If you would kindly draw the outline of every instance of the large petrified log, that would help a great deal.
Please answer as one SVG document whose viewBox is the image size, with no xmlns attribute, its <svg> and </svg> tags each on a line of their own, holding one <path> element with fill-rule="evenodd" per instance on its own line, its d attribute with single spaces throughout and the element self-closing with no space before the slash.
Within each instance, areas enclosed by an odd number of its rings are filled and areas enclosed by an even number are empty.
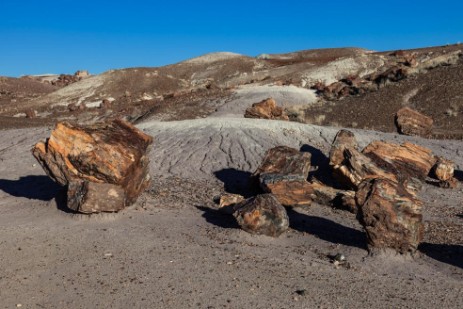
<svg viewBox="0 0 463 309">
<path fill-rule="evenodd" d="M 307 181 L 310 168 L 311 153 L 301 152 L 296 149 L 285 146 L 278 146 L 267 151 L 261 165 L 252 176 L 258 178 L 260 186 L 265 192 L 272 193 L 284 206 L 310 205 L 310 196 L 312 190 Z"/>
<path fill-rule="evenodd" d="M 60 184 L 67 187 L 68 200 L 67 205 L 70 209 L 84 213 L 89 213 L 105 211 L 117 211 L 135 202 L 140 193 L 149 185 L 150 179 L 148 172 L 149 161 L 147 153 L 153 139 L 122 119 L 84 127 L 70 124 L 65 122 L 57 124 L 50 137 L 44 142 L 37 143 L 32 151 L 34 156 L 39 162 L 50 177 Z"/>
<path fill-rule="evenodd" d="M 423 237 L 424 230 L 421 211 L 422 206 L 422 202 L 406 190 L 404 186 L 386 179 L 370 179 L 362 182 L 356 194 L 356 200 L 359 209 L 358 214 L 359 221 L 363 225 L 367 235 L 368 244 L 370 252 L 374 253 L 389 248 L 393 249 L 400 253 L 414 253 Z"/>
<path fill-rule="evenodd" d="M 285 209 L 272 194 L 262 194 L 243 201 L 235 206 L 236 211 L 235 211 L 234 215 L 241 228 L 246 231 L 253 234 L 261 234 L 273 237 L 277 237 L 287 230 L 289 224 L 289 220 Z"/>
<path fill-rule="evenodd" d="M 377 178 L 385 178 L 397 182 L 397 178 L 395 174 L 385 170 L 378 166 L 373 160 L 352 147 L 346 146 L 343 152 L 344 160 L 339 164 L 334 164 L 332 165 L 334 177 L 342 184 L 349 189 L 356 190 L 362 181 L 366 179 Z"/>
<path fill-rule="evenodd" d="M 384 141 L 374 141 L 367 146 L 363 151 L 363 153 L 385 169 L 392 169 L 391 171 L 398 175 L 398 178 L 404 180 L 413 177 L 421 180 L 425 179 L 436 162 L 436 159 L 433 155 L 430 149 L 414 144 L 406 142 L 401 145 Z"/>
<path fill-rule="evenodd" d="M 246 109 L 244 116 L 246 118 L 259 118 L 264 119 L 285 120 L 289 120 L 289 118 L 283 109 L 277 105 L 274 99 L 269 98 L 258 103 L 254 103 L 250 108 Z"/>
<path fill-rule="evenodd" d="M 429 137 L 432 131 L 433 119 L 420 113 L 419 112 L 408 107 L 404 107 L 397 112 L 395 117 L 398 132 L 405 135 L 409 135 L 425 137 Z"/>
</svg>

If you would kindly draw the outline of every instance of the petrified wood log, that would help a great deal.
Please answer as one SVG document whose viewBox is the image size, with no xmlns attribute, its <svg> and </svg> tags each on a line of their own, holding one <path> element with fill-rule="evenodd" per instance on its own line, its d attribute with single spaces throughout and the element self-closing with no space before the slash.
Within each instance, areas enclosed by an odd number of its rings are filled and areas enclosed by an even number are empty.
<svg viewBox="0 0 463 309">
<path fill-rule="evenodd" d="M 330 165 L 333 166 L 341 164 L 344 160 L 344 150 L 347 146 L 353 149 L 357 149 L 358 145 L 354 134 L 350 131 L 343 129 L 337 133 L 333 142 L 331 146 L 330 153 L 329 152 Z"/>
<path fill-rule="evenodd" d="M 36 144 L 32 151 L 34 155 L 49 176 L 62 185 L 68 187 L 68 207 L 78 212 L 89 213 L 104 211 L 117 211 L 135 202 L 140 193 L 149 185 L 148 164 L 149 166 L 148 149 L 153 139 L 125 121 L 119 120 L 84 127 L 64 123 L 58 123 L 47 140 Z"/>
<path fill-rule="evenodd" d="M 413 177 L 422 180 L 424 180 L 436 162 L 436 159 L 433 155 L 430 149 L 414 144 L 407 142 L 400 144 L 401 145 L 383 141 L 374 141 L 367 146 L 363 151 L 364 154 L 369 157 L 378 165 L 398 175 L 398 178 L 404 180 Z"/>
<path fill-rule="evenodd" d="M 432 131 L 433 119 L 420 113 L 417 111 L 407 107 L 404 107 L 397 112 L 395 117 L 397 127 L 399 133 L 406 135 L 418 136 L 425 137 L 429 137 Z"/>
<path fill-rule="evenodd" d="M 289 118 L 282 108 L 277 105 L 274 99 L 269 98 L 258 103 L 254 103 L 250 108 L 246 109 L 244 116 L 246 118 L 257 118 L 266 119 L 285 120 L 289 120 Z"/>
<path fill-rule="evenodd" d="M 310 195 L 312 192 L 307 182 L 307 178 L 309 173 L 310 167 L 311 154 L 306 152 L 301 152 L 296 149 L 284 146 L 278 146 L 267 151 L 262 163 L 253 175 L 253 177 L 258 178 L 260 186 L 265 192 L 274 194 L 281 204 L 286 206 L 305 205 L 310 204 Z"/>
<path fill-rule="evenodd" d="M 358 207 L 358 219 L 366 231 L 369 249 L 373 253 L 389 248 L 393 249 L 400 253 L 414 253 L 423 238 L 424 229 L 421 212 L 422 202 L 406 190 L 404 186 L 386 179 L 370 179 L 362 182 L 356 194 L 356 200 Z"/>
<path fill-rule="evenodd" d="M 277 237 L 287 230 L 289 224 L 289 220 L 285 209 L 272 194 L 263 194 L 243 201 L 235 206 L 236 211 L 235 211 L 234 215 L 238 223 L 242 229 L 252 234 L 261 234 L 273 237 Z"/>
<path fill-rule="evenodd" d="M 349 189 L 356 190 L 362 181 L 366 179 L 377 178 L 382 178 L 389 179 L 396 182 L 398 181 L 396 175 L 379 167 L 372 159 L 361 153 L 352 147 L 346 146 L 343 152 L 344 160 L 339 164 L 332 166 L 334 176 L 339 182 Z"/>
</svg>

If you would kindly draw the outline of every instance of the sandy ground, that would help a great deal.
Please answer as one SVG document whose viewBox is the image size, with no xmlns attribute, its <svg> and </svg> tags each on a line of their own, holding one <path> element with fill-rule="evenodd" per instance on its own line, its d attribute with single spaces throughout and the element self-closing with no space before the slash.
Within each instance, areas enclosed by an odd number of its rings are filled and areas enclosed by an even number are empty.
<svg viewBox="0 0 463 309">
<path fill-rule="evenodd" d="M 221 119 L 208 118 L 199 120 L 145 123 L 138 126 L 156 138 L 151 157 L 152 186 L 135 205 L 119 213 L 85 216 L 68 213 L 55 198 L 60 188 L 47 178 L 30 153 L 31 146 L 50 132 L 48 128 L 40 128 L 0 131 L 0 308 L 15 308 L 19 303 L 24 308 L 148 308 L 438 308 L 462 308 L 463 266 L 461 203 L 463 196 L 461 189 L 450 191 L 426 185 L 421 195 L 426 201 L 425 214 L 427 233 L 420 257 L 414 260 L 394 255 L 368 257 L 362 230 L 352 214 L 324 206 L 314 205 L 309 208 L 289 210 L 291 229 L 277 239 L 261 236 L 253 236 L 237 228 L 233 218 L 215 211 L 214 197 L 224 191 L 246 191 L 245 179 L 258 165 L 265 150 L 275 145 L 288 145 L 312 152 L 315 164 L 321 162 L 337 129 L 285 122 L 235 118 Z M 461 150 L 463 142 L 415 139 L 367 131 L 356 131 L 360 144 L 364 145 L 373 139 L 384 138 L 395 141 L 409 139 L 431 148 L 438 154 L 455 160 L 460 171 L 463 166 Z M 343 252 L 350 266 L 335 268 L 328 256 Z"/>
</svg>

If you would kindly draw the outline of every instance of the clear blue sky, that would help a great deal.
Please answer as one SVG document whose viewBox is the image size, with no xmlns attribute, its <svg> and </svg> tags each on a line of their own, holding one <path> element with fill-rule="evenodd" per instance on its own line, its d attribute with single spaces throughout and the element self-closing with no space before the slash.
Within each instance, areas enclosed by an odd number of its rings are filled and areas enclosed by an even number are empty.
<svg viewBox="0 0 463 309">
<path fill-rule="evenodd" d="M 377 50 L 388 50 L 450 44 L 463 41 L 463 0 L 445 1 L 398 1 L 394 0 L 372 1 L 294 1 L 290 0 L 272 1 L 168 1 L 146 1 L 26 0 L 0 0 L 0 75 L 15 76 L 26 74 L 57 73 L 72 73 L 79 69 L 87 69 L 92 73 L 100 73 L 110 69 L 139 66 L 159 66 L 176 62 L 210 52 L 221 51 L 230 51 L 253 56 L 263 53 L 277 53 L 316 48 L 357 46 Z"/>
</svg>

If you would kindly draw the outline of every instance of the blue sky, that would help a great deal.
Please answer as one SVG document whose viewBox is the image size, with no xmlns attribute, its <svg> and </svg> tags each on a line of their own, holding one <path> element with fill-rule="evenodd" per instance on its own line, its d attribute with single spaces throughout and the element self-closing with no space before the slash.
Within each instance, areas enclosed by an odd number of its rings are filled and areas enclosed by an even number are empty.
<svg viewBox="0 0 463 309">
<path fill-rule="evenodd" d="M 230 51 L 253 56 L 263 53 L 277 53 L 316 48 L 357 46 L 377 50 L 388 50 L 450 44 L 463 41 L 463 1 L 398 1 L 394 0 L 384 1 L 249 1 L 134 1 L 38 0 L 32 1 L 0 0 L 0 76 L 17 76 L 28 74 L 55 73 L 72 73 L 80 69 L 87 69 L 92 73 L 99 73 L 111 69 L 140 66 L 161 66 L 214 51 Z"/>
</svg>

